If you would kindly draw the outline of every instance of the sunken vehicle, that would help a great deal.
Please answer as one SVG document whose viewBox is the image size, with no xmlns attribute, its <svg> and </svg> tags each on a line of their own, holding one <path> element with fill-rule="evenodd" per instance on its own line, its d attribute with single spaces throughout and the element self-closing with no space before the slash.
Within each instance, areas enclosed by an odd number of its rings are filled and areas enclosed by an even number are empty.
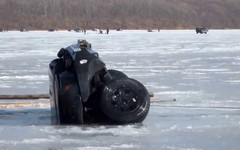
<svg viewBox="0 0 240 150">
<path fill-rule="evenodd" d="M 206 35 L 208 31 L 208 28 L 204 27 L 198 27 L 195 29 L 197 34 L 199 33 L 201 34 L 205 33 Z"/>
<path fill-rule="evenodd" d="M 96 52 L 91 48 L 91 44 L 84 40 L 79 40 L 77 44 L 71 45 L 66 48 L 61 48 L 57 55 L 59 57 L 50 62 L 49 67 L 49 87 L 51 107 L 51 116 L 52 124 L 78 124 L 101 123 L 126 124 L 127 123 L 141 123 L 146 117 L 150 107 L 150 98 L 147 89 L 139 81 L 129 78 L 127 75 L 120 71 L 107 69 L 105 64 Z"/>
</svg>

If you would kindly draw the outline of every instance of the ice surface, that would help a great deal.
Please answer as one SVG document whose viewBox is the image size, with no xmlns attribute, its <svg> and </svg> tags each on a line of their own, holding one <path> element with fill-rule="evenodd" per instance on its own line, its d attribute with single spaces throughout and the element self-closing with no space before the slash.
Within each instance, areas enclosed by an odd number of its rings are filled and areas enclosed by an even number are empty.
<svg viewBox="0 0 240 150">
<path fill-rule="evenodd" d="M 148 33 L 147 31 L 124 31 L 120 32 L 110 31 L 110 35 L 100 35 L 90 31 L 85 35 L 78 33 L 62 31 L 58 32 L 46 32 L 42 31 L 28 32 L 8 32 L 0 33 L 0 94 L 37 94 L 48 93 L 48 78 L 47 74 L 49 62 L 56 57 L 58 50 L 71 44 L 76 43 L 77 39 L 85 39 L 89 41 L 110 69 L 117 69 L 124 72 L 130 77 L 137 79 L 145 85 L 149 91 L 153 91 L 156 97 L 163 99 L 176 98 L 177 102 L 152 103 L 150 112 L 145 121 L 141 124 L 114 126 L 93 125 L 77 126 L 51 126 L 49 106 L 14 108 L 0 108 L 0 149 L 86 149 L 93 150 L 98 149 L 102 150 L 117 149 L 138 149 L 195 150 L 206 149 L 217 150 L 222 149 L 235 150 L 239 148 L 240 130 L 240 96 L 239 92 L 240 86 L 240 30 L 211 30 L 207 35 L 198 35 L 192 30 L 173 31 L 169 30 L 163 30 L 159 32 Z"/>
</svg>

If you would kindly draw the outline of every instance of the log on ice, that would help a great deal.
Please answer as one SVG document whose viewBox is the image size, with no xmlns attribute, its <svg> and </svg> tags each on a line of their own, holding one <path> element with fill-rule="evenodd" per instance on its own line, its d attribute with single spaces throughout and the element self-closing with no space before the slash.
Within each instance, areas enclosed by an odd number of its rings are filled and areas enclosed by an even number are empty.
<svg viewBox="0 0 240 150">
<path fill-rule="evenodd" d="M 27 99 L 25 100 L 30 99 L 49 99 L 49 94 L 36 94 L 32 95 L 0 95 L 0 99 L 8 100 L 13 99 Z M 153 92 L 149 92 L 149 95 L 150 97 L 154 97 L 154 93 Z"/>
<path fill-rule="evenodd" d="M 49 94 L 36 94 L 34 95 L 0 95 L 0 99 L 8 100 L 13 99 L 49 99 Z"/>
</svg>

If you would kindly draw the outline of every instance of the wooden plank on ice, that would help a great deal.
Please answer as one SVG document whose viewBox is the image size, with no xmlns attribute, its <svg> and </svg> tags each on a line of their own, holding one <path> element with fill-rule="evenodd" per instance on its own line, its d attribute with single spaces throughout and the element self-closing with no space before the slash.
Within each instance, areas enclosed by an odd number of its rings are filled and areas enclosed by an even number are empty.
<svg viewBox="0 0 240 150">
<path fill-rule="evenodd" d="M 40 103 L 12 103 L 4 104 L 0 104 L 0 108 L 4 108 L 15 107 L 31 107 L 42 106 L 46 106 L 51 104 L 48 102 L 42 102 Z"/>
<path fill-rule="evenodd" d="M 37 99 L 49 99 L 49 94 L 35 94 L 33 95 L 0 95 L 0 100 L 2 99 L 6 100 L 17 99 L 23 99 L 27 100 L 32 99 L 30 100 Z M 149 96 L 152 97 L 154 97 L 154 93 L 153 92 L 149 92 Z"/>
<path fill-rule="evenodd" d="M 175 98 L 169 99 L 163 99 L 155 98 L 151 98 L 151 102 L 175 102 L 177 100 Z"/>
<path fill-rule="evenodd" d="M 45 106 L 50 105 L 50 102 L 41 102 L 25 103 L 21 103 L 21 99 L 20 102 L 16 103 L 4 103 L 0 104 L 0 108 L 16 107 L 32 107 L 41 106 Z M 152 101 L 150 102 L 173 102 L 177 100 L 175 99 L 161 100 L 162 99 L 154 98 L 149 99 Z"/>
<path fill-rule="evenodd" d="M 0 99 L 8 100 L 13 99 L 27 99 L 25 100 L 30 99 L 49 99 L 49 94 L 37 94 L 33 95 L 0 95 Z"/>
</svg>

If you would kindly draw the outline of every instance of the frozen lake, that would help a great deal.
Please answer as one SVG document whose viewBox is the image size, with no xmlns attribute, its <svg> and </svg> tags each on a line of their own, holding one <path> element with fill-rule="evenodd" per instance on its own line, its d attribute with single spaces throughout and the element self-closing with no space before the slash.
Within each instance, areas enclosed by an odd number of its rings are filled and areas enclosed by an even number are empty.
<svg viewBox="0 0 240 150">
<path fill-rule="evenodd" d="M 79 33 L 62 31 L 58 32 L 46 32 L 42 31 L 26 32 L 19 32 L 15 31 L 0 33 L 0 94 L 37 94 L 48 93 L 48 63 L 55 58 L 59 49 L 77 42 L 77 39 L 85 39 L 92 43 L 93 48 L 105 62 L 108 68 L 122 71 L 130 77 L 137 79 L 145 85 L 149 91 L 153 91 L 156 97 L 162 99 L 176 98 L 177 102 L 152 103 L 149 113 L 145 121 L 141 124 L 114 126 L 93 125 L 77 126 L 50 126 L 50 107 L 45 105 L 36 107 L 12 108 L 0 108 L 0 149 L 74 149 L 104 150 L 117 149 L 150 149 L 179 150 L 187 149 L 192 150 L 235 150 L 239 148 L 240 128 L 240 30 L 211 30 L 208 34 L 198 35 L 192 30 L 175 31 L 171 30 L 163 30 L 159 32 L 149 33 L 145 31 L 110 31 L 110 35 L 101 35 L 91 31 L 86 35 Z"/>
</svg>

